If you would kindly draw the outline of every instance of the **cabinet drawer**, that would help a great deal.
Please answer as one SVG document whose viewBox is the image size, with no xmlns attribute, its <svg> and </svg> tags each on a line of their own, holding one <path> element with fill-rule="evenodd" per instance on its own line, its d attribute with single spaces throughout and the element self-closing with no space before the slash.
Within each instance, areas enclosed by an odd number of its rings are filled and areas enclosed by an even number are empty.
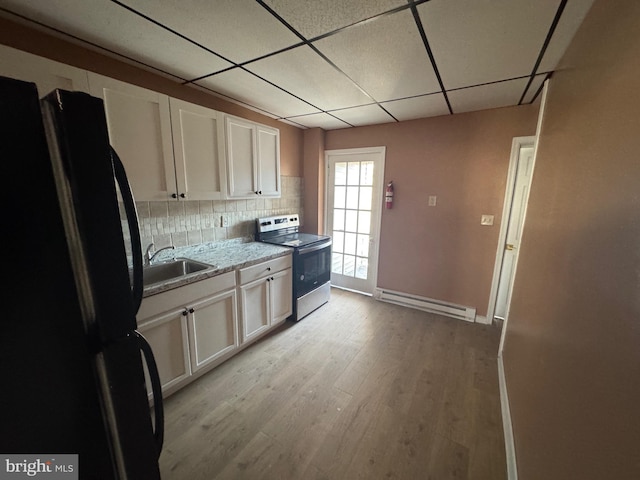
<svg viewBox="0 0 640 480">
<path fill-rule="evenodd" d="M 287 255 L 285 256 L 276 258 L 259 264 L 244 268 L 239 270 L 239 283 L 243 285 L 252 281 L 291 267 L 292 263 L 292 255 Z"/>
<path fill-rule="evenodd" d="M 148 297 L 144 298 L 137 316 L 138 325 L 144 324 L 145 320 L 167 310 L 174 308 L 178 305 L 185 306 L 195 301 L 210 295 L 235 287 L 235 272 L 229 272 L 212 277 Z"/>
</svg>

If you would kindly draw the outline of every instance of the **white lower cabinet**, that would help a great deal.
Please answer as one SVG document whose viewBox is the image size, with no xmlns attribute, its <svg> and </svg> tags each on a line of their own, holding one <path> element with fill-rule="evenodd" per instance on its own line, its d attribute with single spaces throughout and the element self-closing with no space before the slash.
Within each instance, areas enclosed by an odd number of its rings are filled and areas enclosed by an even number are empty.
<svg viewBox="0 0 640 480">
<path fill-rule="evenodd" d="M 151 345 L 158 369 L 164 395 L 171 393 L 192 379 L 194 375 L 201 373 L 221 362 L 239 345 L 238 340 L 235 271 L 223 274 L 152 296 L 144 298 L 138 316 L 139 330 Z M 147 376 L 147 389 L 151 392 L 150 384 Z"/>
<path fill-rule="evenodd" d="M 260 335 L 278 323 L 285 320 L 292 312 L 292 257 L 288 255 L 239 270 L 242 329 L 242 342 L 246 342 Z"/>
<path fill-rule="evenodd" d="M 287 255 L 235 271 L 225 273 L 145 298 L 138 313 L 138 329 L 151 345 L 157 366 L 164 396 L 169 395 L 199 376 L 227 359 L 291 315 L 292 311 L 292 256 Z M 148 375 L 145 371 L 148 395 L 152 397 Z"/>
<path fill-rule="evenodd" d="M 191 354 L 191 368 L 194 373 L 214 363 L 217 359 L 234 350 L 238 345 L 236 305 L 236 293 L 233 289 L 195 303 L 190 307 L 188 319 L 189 343 Z"/>
<path fill-rule="evenodd" d="M 159 374 L 163 392 L 169 390 L 187 380 L 191 374 L 187 325 L 187 320 L 182 307 L 155 316 L 139 327 L 139 331 L 147 340 L 152 347 Z M 147 382 L 147 391 L 151 394 L 151 387 L 146 369 L 145 374 Z"/>
</svg>

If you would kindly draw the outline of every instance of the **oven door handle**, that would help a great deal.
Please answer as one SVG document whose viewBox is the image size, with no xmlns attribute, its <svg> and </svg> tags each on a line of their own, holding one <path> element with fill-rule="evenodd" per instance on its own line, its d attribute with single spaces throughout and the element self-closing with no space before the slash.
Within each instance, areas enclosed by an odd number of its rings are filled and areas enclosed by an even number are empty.
<svg viewBox="0 0 640 480">
<path fill-rule="evenodd" d="M 323 249 L 332 245 L 332 241 L 330 238 L 329 240 L 320 244 L 313 245 L 308 247 L 300 248 L 297 250 L 298 254 L 302 255 L 319 250 Z"/>
</svg>

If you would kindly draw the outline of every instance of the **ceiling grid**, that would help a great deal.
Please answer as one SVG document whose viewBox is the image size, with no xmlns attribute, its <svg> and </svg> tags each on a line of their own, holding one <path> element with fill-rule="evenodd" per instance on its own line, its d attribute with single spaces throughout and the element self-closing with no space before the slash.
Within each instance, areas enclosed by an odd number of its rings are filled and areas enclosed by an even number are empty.
<svg viewBox="0 0 640 480">
<path fill-rule="evenodd" d="M 43 2 L 0 0 L 0 15 L 21 22 L 160 73 L 191 88 L 201 89 L 301 128 L 344 128 L 532 103 L 538 99 L 544 80 L 551 75 L 594 0 L 351 0 L 182 0 L 50 0 Z"/>
</svg>

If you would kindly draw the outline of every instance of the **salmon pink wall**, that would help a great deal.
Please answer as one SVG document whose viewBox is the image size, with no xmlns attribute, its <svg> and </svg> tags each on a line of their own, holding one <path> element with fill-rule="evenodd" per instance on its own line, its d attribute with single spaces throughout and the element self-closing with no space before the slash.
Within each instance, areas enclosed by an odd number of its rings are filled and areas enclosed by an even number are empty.
<svg viewBox="0 0 640 480">
<path fill-rule="evenodd" d="M 503 357 L 514 433 L 518 476 L 520 480 L 563 480 L 640 479 L 640 158 L 638 142 L 640 135 L 640 3 L 636 0 L 596 0 L 551 80 L 547 98 L 505 340 Z"/>
<path fill-rule="evenodd" d="M 373 126 L 327 131 L 325 137 L 325 149 L 340 149 L 373 146 L 386 146 L 385 184 L 393 180 L 395 189 L 393 210 L 383 210 L 380 239 L 378 286 L 398 291 L 477 308 L 477 315 L 486 315 L 493 272 L 512 142 L 513 137 L 535 135 L 538 106 L 534 105 L 498 109 Z M 495 215 L 494 226 L 480 226 L 481 214 Z M 428 207 L 429 195 L 437 195 L 437 207 Z"/>
</svg>

